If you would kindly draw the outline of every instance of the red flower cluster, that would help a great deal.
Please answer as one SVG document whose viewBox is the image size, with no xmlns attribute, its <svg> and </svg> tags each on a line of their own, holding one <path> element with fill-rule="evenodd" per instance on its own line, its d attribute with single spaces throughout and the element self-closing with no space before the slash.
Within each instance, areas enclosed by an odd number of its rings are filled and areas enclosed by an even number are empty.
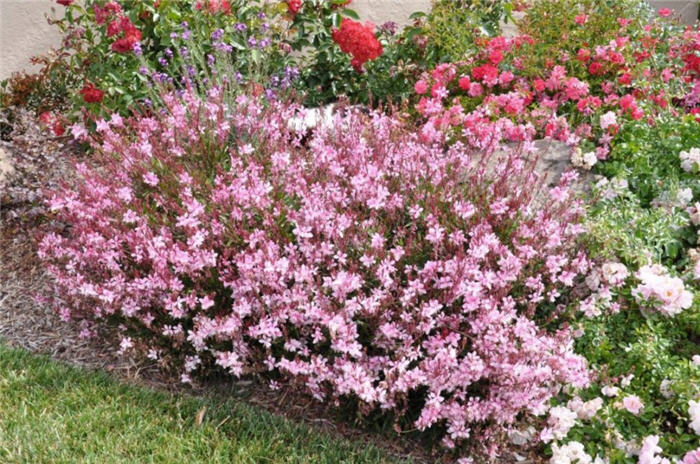
<svg viewBox="0 0 700 464">
<path fill-rule="evenodd" d="M 104 6 L 94 5 L 93 9 L 95 17 L 95 22 L 100 25 L 105 23 L 110 17 L 115 16 L 120 14 L 122 10 L 120 5 L 115 2 L 107 2 Z"/>
<path fill-rule="evenodd" d="M 116 40 L 111 47 L 113 51 L 120 53 L 126 53 L 132 51 L 135 44 L 141 40 L 142 36 L 141 32 L 133 25 L 128 17 L 124 16 L 118 20 L 112 21 L 109 25 L 107 35 L 111 37 L 120 33 L 123 33 L 122 37 Z"/>
<path fill-rule="evenodd" d="M 65 133 L 65 129 L 63 125 L 57 116 L 51 112 L 46 111 L 40 114 L 39 119 L 40 123 L 49 130 L 56 136 L 60 136 Z"/>
<path fill-rule="evenodd" d="M 337 43 L 343 52 L 349 54 L 353 57 L 351 63 L 357 71 L 361 71 L 363 64 L 368 61 L 375 59 L 382 55 L 383 51 L 382 46 L 374 34 L 373 27 L 370 23 L 364 25 L 359 22 L 344 17 L 340 29 L 333 29 L 332 34 L 333 40 Z"/>
<path fill-rule="evenodd" d="M 56 4 L 57 3 L 61 5 L 66 6 L 66 7 L 72 4 L 74 0 L 56 0 Z"/>
<path fill-rule="evenodd" d="M 287 3 L 288 10 L 290 14 L 295 15 L 300 11 L 303 5 L 303 1 L 301 0 L 288 0 Z"/>
<path fill-rule="evenodd" d="M 122 8 L 117 2 L 112 1 L 104 4 L 104 6 L 95 5 L 93 9 L 95 17 L 95 22 L 100 25 L 104 24 L 111 19 L 107 27 L 107 37 L 113 37 L 122 34 L 111 46 L 112 50 L 119 53 L 126 53 L 132 51 L 135 44 L 141 40 L 142 36 L 141 32 L 137 29 L 127 16 L 121 16 Z"/>
<path fill-rule="evenodd" d="M 103 100 L 104 92 L 96 87 L 91 83 L 86 83 L 80 92 L 83 96 L 84 101 L 88 103 L 98 103 Z"/>
<path fill-rule="evenodd" d="M 195 9 L 201 10 L 205 7 L 210 14 L 222 13 L 227 15 L 231 13 L 231 6 L 229 0 L 206 0 L 202 1 L 198 1 L 195 5 Z"/>
</svg>

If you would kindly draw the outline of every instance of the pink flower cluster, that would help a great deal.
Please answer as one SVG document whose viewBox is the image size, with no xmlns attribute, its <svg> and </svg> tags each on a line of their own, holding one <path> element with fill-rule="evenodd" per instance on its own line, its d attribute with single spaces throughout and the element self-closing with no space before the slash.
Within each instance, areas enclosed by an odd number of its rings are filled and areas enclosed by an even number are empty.
<svg viewBox="0 0 700 464">
<path fill-rule="evenodd" d="M 620 127 L 617 121 L 646 120 L 652 125 L 658 115 L 669 113 L 675 115 L 684 111 L 700 115 L 700 61 L 697 57 L 700 50 L 700 31 L 696 28 L 671 36 L 664 44 L 654 37 L 661 35 L 659 23 L 651 23 L 638 36 L 630 36 L 622 25 L 617 37 L 608 44 L 590 49 L 583 43 L 575 58 L 561 56 L 558 62 L 552 59 L 546 75 L 534 74 L 526 66 L 528 55 L 537 46 L 529 36 L 510 38 L 499 37 L 482 40 L 480 51 L 463 62 L 442 64 L 416 82 L 413 90 L 421 97 L 416 110 L 435 126 L 460 138 L 460 129 L 472 113 L 493 120 L 507 118 L 518 124 L 531 125 L 539 136 L 554 138 L 575 147 L 583 140 L 594 140 L 598 146 L 595 152 L 599 159 L 605 159 L 609 152 L 610 143 Z M 657 61 L 658 56 L 664 56 L 663 67 Z M 615 124 L 600 124 L 610 120 L 615 117 Z"/>
<path fill-rule="evenodd" d="M 650 266 L 644 266 L 637 272 L 636 276 L 641 282 L 632 292 L 639 300 L 650 303 L 658 307 L 659 311 L 669 316 L 673 316 L 678 314 L 692 305 L 693 301 L 693 295 L 691 291 L 686 290 L 682 279 L 670 276 L 666 268 L 659 265 L 654 265 Z"/>
<path fill-rule="evenodd" d="M 514 151 L 490 159 L 459 144 L 447 148 L 410 130 L 392 116 L 346 111 L 304 141 L 288 124 L 302 109 L 284 106 L 266 108 L 242 95 L 232 107 L 225 105 L 216 89 L 205 102 L 188 92 L 181 98 L 165 95 L 166 111 L 158 117 L 97 122 L 96 166 L 77 165 L 80 181 L 50 193 L 48 202 L 59 224 L 70 224 L 70 230 L 46 232 L 39 250 L 56 282 L 55 306 L 65 317 L 88 321 L 116 321 L 124 327 L 129 347 L 149 349 L 151 356 L 168 359 L 173 355 L 184 361 L 184 379 L 196 370 L 216 366 L 234 375 L 263 374 L 301 386 L 318 399 L 358 399 L 361 411 L 390 411 L 402 418 L 415 411 L 412 428 L 445 428 L 444 444 L 454 446 L 470 436 L 487 437 L 523 414 L 542 413 L 563 384 L 584 387 L 589 381 L 585 360 L 573 352 L 571 330 L 559 326 L 562 299 L 591 266 L 574 244 L 582 229 L 579 218 L 583 208 L 567 194 L 574 175 L 568 172 L 549 194 L 546 208 L 539 208 L 534 168 Z"/>
</svg>

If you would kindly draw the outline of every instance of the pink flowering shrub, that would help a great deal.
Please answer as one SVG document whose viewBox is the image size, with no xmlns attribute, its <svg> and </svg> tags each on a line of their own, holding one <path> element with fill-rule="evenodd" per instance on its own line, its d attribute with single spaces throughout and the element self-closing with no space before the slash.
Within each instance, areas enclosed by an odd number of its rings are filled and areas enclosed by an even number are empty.
<svg viewBox="0 0 700 464">
<path fill-rule="evenodd" d="M 141 348 L 155 358 L 180 361 L 185 382 L 192 373 L 218 367 L 236 376 L 261 373 L 274 381 L 299 385 L 319 400 L 353 398 L 364 413 L 381 409 L 421 430 L 432 428 L 443 433 L 449 447 L 472 435 L 491 436 L 523 414 L 540 413 L 564 384 L 582 387 L 589 383 L 585 359 L 573 353 L 571 333 L 561 321 L 570 290 L 590 265 L 577 246 L 582 208 L 569 195 L 570 173 L 546 196 L 547 208 L 537 207 L 537 177 L 530 162 L 524 162 L 516 150 L 485 157 L 458 144 L 448 147 L 420 136 L 389 115 L 349 110 L 304 139 L 289 124 L 303 110 L 292 106 L 266 107 L 242 95 L 232 108 L 222 103 L 220 92 L 213 90 L 207 102 L 190 95 L 163 97 L 167 110 L 155 118 L 98 120 L 94 165 L 76 165 L 80 180 L 48 195 L 48 202 L 58 221 L 70 228 L 45 233 L 39 250 L 56 282 L 55 308 L 67 319 L 82 320 L 88 332 L 94 322 L 111 321 L 123 328 L 122 349 Z"/>
</svg>

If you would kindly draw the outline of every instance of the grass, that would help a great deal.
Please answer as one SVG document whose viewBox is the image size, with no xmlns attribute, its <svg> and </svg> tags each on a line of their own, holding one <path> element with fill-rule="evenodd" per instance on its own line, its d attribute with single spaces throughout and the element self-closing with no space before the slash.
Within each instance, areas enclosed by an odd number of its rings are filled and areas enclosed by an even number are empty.
<svg viewBox="0 0 700 464">
<path fill-rule="evenodd" d="M 121 383 L 103 372 L 70 367 L 40 356 L 0 345 L 0 463 L 11 463 L 188 463 L 398 463 L 375 447 L 362 443 L 354 443 L 337 438 L 311 427 L 296 424 L 241 402 L 169 393 Z M 201 424 L 197 425 L 196 415 L 205 407 L 206 411 Z"/>
</svg>

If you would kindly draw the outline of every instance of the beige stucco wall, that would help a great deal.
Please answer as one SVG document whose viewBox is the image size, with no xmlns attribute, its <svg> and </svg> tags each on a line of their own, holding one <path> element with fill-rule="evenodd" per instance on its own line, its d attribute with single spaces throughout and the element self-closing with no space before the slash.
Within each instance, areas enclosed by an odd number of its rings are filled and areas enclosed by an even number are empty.
<svg viewBox="0 0 700 464">
<path fill-rule="evenodd" d="M 354 9 L 360 14 L 362 18 L 370 21 L 378 25 L 387 21 L 393 21 L 401 25 L 406 24 L 410 15 L 416 11 L 427 11 L 430 7 L 430 0 L 354 0 L 351 6 Z"/>
<path fill-rule="evenodd" d="M 14 71 L 30 68 L 29 57 L 44 53 L 51 47 L 59 43 L 60 35 L 56 27 L 49 27 L 45 16 L 56 3 L 52 0 L 0 0 L 0 80 L 6 78 Z M 60 12 L 61 5 L 55 5 L 59 8 L 55 11 Z"/>
<path fill-rule="evenodd" d="M 59 14 L 62 7 L 53 0 L 0 0 L 0 81 L 15 71 L 29 68 L 29 57 L 41 53 L 58 44 L 59 36 L 56 28 L 48 25 L 44 16 L 55 6 Z M 352 6 L 363 18 L 378 25 L 387 21 L 393 21 L 404 25 L 412 11 L 424 11 L 429 8 L 430 0 L 354 0 Z M 667 5 L 672 8 L 676 8 L 683 13 L 685 22 L 697 17 L 697 1 L 681 0 L 650 0 L 656 6 Z"/>
</svg>

